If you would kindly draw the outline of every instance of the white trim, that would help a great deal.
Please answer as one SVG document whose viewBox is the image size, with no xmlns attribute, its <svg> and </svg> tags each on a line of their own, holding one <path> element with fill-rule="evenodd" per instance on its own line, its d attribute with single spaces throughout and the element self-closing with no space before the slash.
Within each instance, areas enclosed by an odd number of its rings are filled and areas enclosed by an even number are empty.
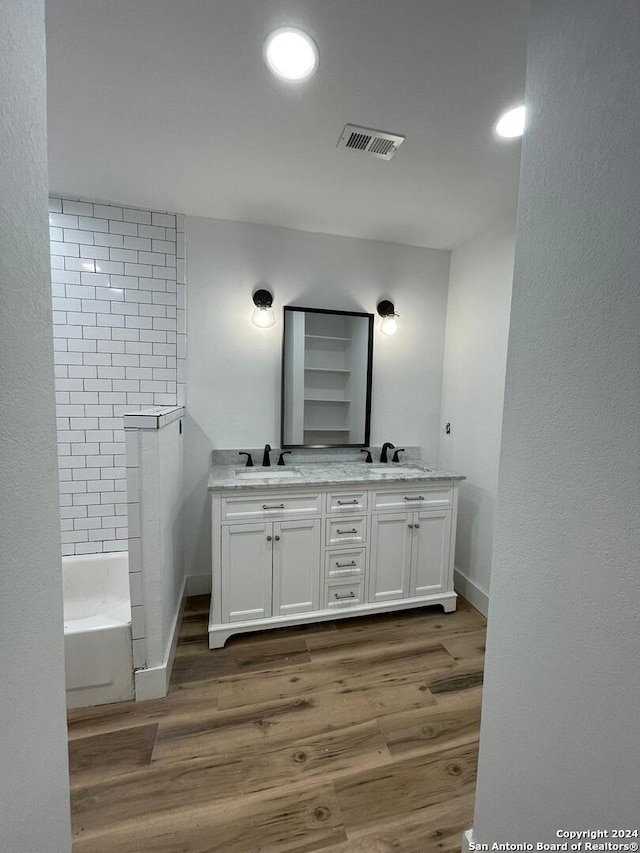
<svg viewBox="0 0 640 853">
<path fill-rule="evenodd" d="M 489 593 L 487 592 L 456 568 L 454 571 L 454 589 L 483 615 L 487 618 L 489 605 Z"/>
<path fill-rule="evenodd" d="M 207 574 L 199 575 L 191 575 L 186 577 L 186 596 L 189 597 L 210 594 L 212 591 L 212 579 L 211 572 Z"/>
<path fill-rule="evenodd" d="M 474 842 L 473 832 L 473 828 L 472 828 L 464 832 L 463 833 L 461 849 L 461 853 L 470 853 L 471 846 Z"/>
<path fill-rule="evenodd" d="M 454 591 L 407 599 L 396 599 L 392 601 L 352 606 L 341 609 L 322 610 L 282 617 L 272 617 L 228 623 L 215 623 L 213 614 L 214 608 L 212 603 L 210 614 L 209 635 L 209 649 L 222 648 L 229 637 L 249 631 L 263 630 L 301 624 L 309 622 L 316 622 L 346 618 L 353 616 L 388 612 L 432 605 L 441 605 L 446 613 L 455 611 L 457 595 Z"/>
<path fill-rule="evenodd" d="M 171 630 L 171 641 L 168 648 L 165 660 L 160 666 L 137 670 L 135 672 L 135 694 L 136 702 L 165 697 L 167 694 L 172 672 L 181 624 L 186 602 L 186 594 L 187 578 L 184 577 L 179 606 L 175 615 Z"/>
</svg>

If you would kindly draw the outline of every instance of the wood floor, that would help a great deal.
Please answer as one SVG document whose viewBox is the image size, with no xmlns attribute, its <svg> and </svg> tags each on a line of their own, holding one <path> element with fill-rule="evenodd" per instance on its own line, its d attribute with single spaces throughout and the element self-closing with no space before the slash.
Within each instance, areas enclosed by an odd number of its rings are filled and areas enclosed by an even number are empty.
<svg viewBox="0 0 640 853">
<path fill-rule="evenodd" d="M 472 826 L 486 620 L 460 598 L 458 612 L 445 615 L 439 607 L 262 632 L 230 639 L 223 650 L 207 650 L 208 597 L 189 598 L 168 697 L 144 703 L 128 702 L 68 713 L 74 853 L 307 853 L 420 853 L 459 850 L 462 831 Z"/>
</svg>

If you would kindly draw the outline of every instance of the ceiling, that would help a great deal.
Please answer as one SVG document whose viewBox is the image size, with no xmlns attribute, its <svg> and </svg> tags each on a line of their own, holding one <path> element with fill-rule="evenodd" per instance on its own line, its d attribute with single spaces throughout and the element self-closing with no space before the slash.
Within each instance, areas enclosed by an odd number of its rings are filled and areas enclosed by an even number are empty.
<svg viewBox="0 0 640 853">
<path fill-rule="evenodd" d="M 521 143 L 496 140 L 491 129 L 500 112 L 523 99 L 528 0 L 46 0 L 51 191 L 157 209 L 436 248 L 451 249 L 515 211 Z M 261 46 L 269 31 L 283 25 L 297 26 L 311 34 L 320 50 L 320 66 L 314 78 L 297 85 L 277 80 L 265 69 Z M 406 141 L 390 162 L 335 147 L 347 122 L 405 135 Z"/>
</svg>

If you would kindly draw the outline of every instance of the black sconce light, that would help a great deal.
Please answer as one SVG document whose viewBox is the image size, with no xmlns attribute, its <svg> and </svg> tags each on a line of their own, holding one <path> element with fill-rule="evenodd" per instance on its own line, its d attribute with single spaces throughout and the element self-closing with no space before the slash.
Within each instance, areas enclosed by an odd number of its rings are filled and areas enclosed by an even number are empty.
<svg viewBox="0 0 640 853">
<path fill-rule="evenodd" d="M 270 328 L 276 323 L 275 314 L 272 307 L 273 303 L 273 297 L 271 293 L 265 289 L 257 289 L 253 295 L 253 300 L 255 307 L 252 315 L 251 322 L 256 326 L 260 328 Z"/>
<path fill-rule="evenodd" d="M 377 313 L 383 318 L 380 327 L 381 334 L 392 335 L 397 331 L 397 318 L 400 316 L 396 313 L 394 304 L 388 300 L 381 300 L 377 306 Z"/>
</svg>

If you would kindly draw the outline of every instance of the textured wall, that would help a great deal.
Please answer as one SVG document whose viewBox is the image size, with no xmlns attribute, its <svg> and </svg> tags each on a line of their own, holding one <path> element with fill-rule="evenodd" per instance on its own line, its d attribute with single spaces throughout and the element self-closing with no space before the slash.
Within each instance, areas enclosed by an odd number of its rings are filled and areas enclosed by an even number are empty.
<svg viewBox="0 0 640 853">
<path fill-rule="evenodd" d="M 442 421 L 452 423 L 451 435 L 441 432 L 440 463 L 443 468 L 461 472 L 468 478 L 460 484 L 455 564 L 457 570 L 483 594 L 481 602 L 489 592 L 493 545 L 493 528 L 499 464 L 509 319 L 513 273 L 515 234 L 515 220 L 498 225 L 452 252 L 447 311 L 447 325 L 443 387 Z"/>
<path fill-rule="evenodd" d="M 126 486 L 122 414 L 146 407 L 172 405 L 184 398 L 184 375 L 178 376 L 178 367 L 185 364 L 184 258 L 185 254 L 184 216 L 55 197 L 49 204 L 60 488 L 61 492 L 62 555 L 127 550 Z"/>
<path fill-rule="evenodd" d="M 476 841 L 554 841 L 557 829 L 637 828 L 640 755 L 640 633 L 637 626 L 640 601 L 640 441 L 640 206 L 640 62 L 640 6 L 637 1 L 533 0 L 526 89 L 531 121 L 524 141 L 504 419 L 475 826 Z"/>
<path fill-rule="evenodd" d="M 0 762 L 0 848 L 13 853 L 69 853 L 71 847 L 66 742 L 62 598 L 57 490 L 53 364 L 47 235 L 47 180 L 44 4 L 38 0 L 3 0 L 0 9 L 0 387 L 3 404 L 0 410 L 0 698 L 1 757 Z"/>
</svg>

